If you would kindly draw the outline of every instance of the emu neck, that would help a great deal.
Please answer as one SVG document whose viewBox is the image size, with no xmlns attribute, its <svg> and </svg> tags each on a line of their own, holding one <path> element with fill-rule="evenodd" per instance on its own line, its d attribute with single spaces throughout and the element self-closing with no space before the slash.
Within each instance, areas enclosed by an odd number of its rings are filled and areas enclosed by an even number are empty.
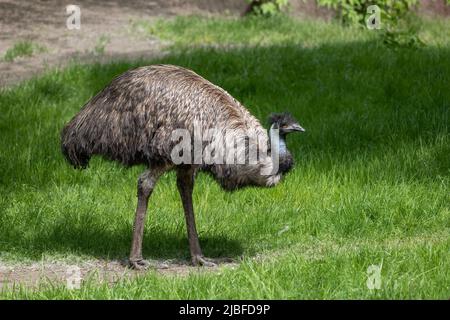
<svg viewBox="0 0 450 320">
<path fill-rule="evenodd" d="M 293 164 L 293 159 L 287 147 L 286 142 L 286 134 L 277 134 L 275 130 L 273 124 L 269 131 L 270 140 L 271 148 L 271 152 L 278 152 L 279 168 L 277 174 L 283 174 L 288 172 L 292 168 Z"/>
<path fill-rule="evenodd" d="M 286 139 L 285 141 L 286 137 L 285 135 L 280 135 L 279 140 L 279 156 L 282 157 L 286 155 L 286 154 L 290 152 L 287 150 Z"/>
</svg>

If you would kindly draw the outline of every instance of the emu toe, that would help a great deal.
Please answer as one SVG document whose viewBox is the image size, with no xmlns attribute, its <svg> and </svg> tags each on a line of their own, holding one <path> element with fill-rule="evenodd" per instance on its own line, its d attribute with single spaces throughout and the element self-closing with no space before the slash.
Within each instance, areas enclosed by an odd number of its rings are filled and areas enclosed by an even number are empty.
<svg viewBox="0 0 450 320">
<path fill-rule="evenodd" d="M 212 259 L 206 258 L 203 256 L 195 256 L 192 258 L 192 262 L 194 266 L 199 266 L 212 267 L 216 267 L 217 265 Z"/>
<path fill-rule="evenodd" d="M 150 266 L 150 262 L 146 260 L 142 259 L 132 260 L 130 258 L 128 265 L 131 269 L 138 270 L 145 270 L 149 268 Z"/>
</svg>

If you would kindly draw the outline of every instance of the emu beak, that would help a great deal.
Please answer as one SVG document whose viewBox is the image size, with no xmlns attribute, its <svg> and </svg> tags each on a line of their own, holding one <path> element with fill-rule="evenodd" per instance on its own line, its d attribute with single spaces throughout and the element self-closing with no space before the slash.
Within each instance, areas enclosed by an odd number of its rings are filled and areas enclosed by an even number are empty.
<svg viewBox="0 0 450 320">
<path fill-rule="evenodd" d="M 298 124 L 295 124 L 291 126 L 292 130 L 292 131 L 305 132 L 306 130 Z"/>
</svg>

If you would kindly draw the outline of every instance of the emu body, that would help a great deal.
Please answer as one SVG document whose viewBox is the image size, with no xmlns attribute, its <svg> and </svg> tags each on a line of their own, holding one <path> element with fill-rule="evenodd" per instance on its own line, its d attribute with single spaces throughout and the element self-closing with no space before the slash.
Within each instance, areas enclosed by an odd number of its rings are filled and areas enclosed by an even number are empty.
<svg viewBox="0 0 450 320">
<path fill-rule="evenodd" d="M 269 136 L 258 120 L 249 113 L 247 109 L 223 89 L 206 80 L 192 71 L 177 66 L 167 65 L 154 65 L 130 70 L 119 76 L 89 101 L 75 117 L 63 128 L 61 139 L 62 152 L 70 163 L 77 168 L 86 168 L 92 155 L 100 155 L 128 166 L 144 163 L 148 169 L 138 179 L 137 194 L 138 198 L 131 251 L 129 260 L 132 267 L 139 269 L 148 266 L 142 256 L 142 240 L 148 200 L 160 176 L 173 168 L 177 173 L 177 185 L 184 208 L 191 255 L 193 264 L 212 265 L 211 261 L 203 256 L 199 243 L 193 210 L 192 195 L 196 173 L 201 170 L 210 172 L 225 190 L 232 190 L 249 185 L 268 187 L 276 185 L 280 181 L 282 174 L 288 171 L 293 165 L 292 157 L 286 147 L 284 139 L 286 134 L 293 131 L 303 131 L 296 121 L 287 114 L 273 115 L 270 120 L 271 128 L 280 130 L 280 166 L 270 174 L 261 174 L 262 169 L 271 169 L 274 165 L 269 152 L 256 163 L 234 164 L 175 164 L 170 154 L 177 142 L 172 140 L 172 131 L 183 128 L 194 134 L 195 126 L 199 119 L 202 128 L 218 127 L 222 131 L 241 139 L 245 139 L 245 132 L 251 130 L 259 136 L 269 141 Z"/>
</svg>

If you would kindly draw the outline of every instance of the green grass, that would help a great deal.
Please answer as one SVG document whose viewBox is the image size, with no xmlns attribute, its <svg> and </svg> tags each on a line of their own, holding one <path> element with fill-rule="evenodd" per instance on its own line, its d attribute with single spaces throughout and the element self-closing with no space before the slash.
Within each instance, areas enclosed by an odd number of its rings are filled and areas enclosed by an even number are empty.
<svg viewBox="0 0 450 320">
<path fill-rule="evenodd" d="M 96 44 L 93 50 L 94 55 L 102 55 L 105 53 L 105 49 L 108 44 L 110 41 L 110 37 L 106 35 L 101 35 L 97 40 Z"/>
<path fill-rule="evenodd" d="M 171 42 L 177 47 L 203 47 L 208 46 L 233 47 L 246 45 L 255 46 L 292 45 L 296 44 L 305 47 L 310 47 L 325 44 L 345 43 L 380 39 L 380 32 L 375 30 L 371 31 L 367 30 L 362 31 L 359 27 L 343 28 L 338 24 L 315 20 L 296 21 L 279 15 L 266 20 L 259 17 L 210 19 L 198 16 L 190 17 L 178 17 L 170 20 L 162 19 L 152 22 L 144 20 L 138 20 L 131 23 L 131 28 L 134 32 L 152 35 Z M 417 24 L 422 26 L 419 36 L 427 44 L 438 46 L 447 46 L 450 37 L 449 22 L 444 19 L 431 21 L 427 19 Z"/>
<path fill-rule="evenodd" d="M 176 47 L 183 46 L 195 47 L 216 46 L 226 46 L 230 47 L 247 45 L 254 46 L 268 46 L 288 44 L 292 45 L 296 43 L 306 47 L 312 46 L 323 43 L 334 43 L 342 41 L 355 41 L 370 38 L 375 38 L 375 33 L 362 33 L 357 29 L 344 29 L 337 24 L 321 21 L 307 20 L 303 22 L 297 22 L 282 16 L 266 19 L 255 17 L 250 17 L 243 19 L 236 18 L 208 19 L 197 16 L 190 17 L 178 17 L 172 20 L 162 19 L 152 22 L 141 20 L 135 21 L 132 26 L 134 30 L 152 35 L 172 42 Z"/>
<path fill-rule="evenodd" d="M 9 62 L 13 61 L 17 58 L 22 57 L 30 57 L 34 55 L 36 53 L 38 53 L 46 51 L 46 48 L 42 46 L 26 40 L 22 40 L 24 41 L 19 41 L 15 43 L 13 47 L 8 49 L 4 55 L 3 59 Z"/>
<path fill-rule="evenodd" d="M 136 180 L 143 167 L 125 168 L 95 157 L 86 171 L 75 171 L 66 164 L 59 150 L 59 131 L 88 99 L 102 88 L 115 76 L 132 67 L 154 63 L 170 63 L 188 67 L 224 88 L 246 105 L 263 122 L 270 112 L 289 110 L 307 130 L 307 134 L 289 137 L 288 143 L 296 160 L 296 168 L 274 189 L 251 188 L 226 194 L 207 175 L 201 175 L 196 184 L 194 203 L 203 250 L 206 256 L 242 259 L 236 269 L 224 267 L 217 273 L 193 273 L 187 276 L 164 276 L 151 271 L 142 278 L 124 281 L 112 286 L 89 280 L 79 291 L 70 291 L 61 286 L 43 286 L 37 290 L 28 288 L 0 293 L 3 298 L 373 298 L 431 298 L 448 299 L 450 295 L 450 194 L 449 190 L 450 158 L 449 109 L 450 97 L 450 38 L 433 25 L 449 22 L 428 22 L 425 31 L 434 44 L 415 50 L 385 48 L 370 31 L 344 28 L 332 23 L 284 20 L 280 26 L 272 20 L 242 20 L 185 18 L 158 23 L 158 35 L 176 43 L 168 56 L 152 61 L 117 62 L 106 65 L 73 65 L 61 71 L 55 71 L 1 92 L 0 98 L 0 259 L 7 263 L 25 263 L 58 259 L 70 262 L 93 258 L 120 259 L 127 257 L 136 202 Z M 162 178 L 152 196 L 144 243 L 144 256 L 155 259 L 189 259 L 183 214 L 173 173 Z M 382 286 L 380 290 L 369 290 L 366 285 L 368 266 L 382 264 Z M 199 46 L 207 38 L 209 47 Z"/>
</svg>

